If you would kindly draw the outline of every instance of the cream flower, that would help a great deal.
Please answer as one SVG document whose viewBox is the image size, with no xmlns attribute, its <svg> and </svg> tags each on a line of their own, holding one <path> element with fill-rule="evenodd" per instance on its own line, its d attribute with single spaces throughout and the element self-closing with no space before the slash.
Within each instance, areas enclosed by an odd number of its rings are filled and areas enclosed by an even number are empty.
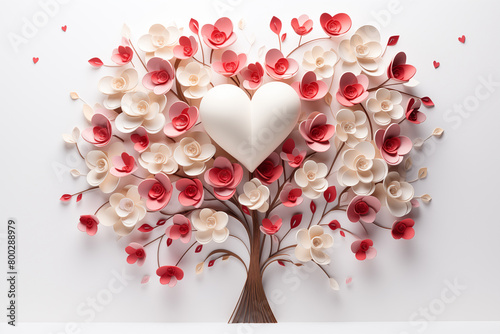
<svg viewBox="0 0 500 334">
<path fill-rule="evenodd" d="M 356 194 L 366 196 L 372 194 L 375 189 L 375 183 L 383 180 L 386 176 L 388 172 L 388 168 L 386 163 L 383 159 L 375 158 L 376 150 L 374 146 L 371 142 L 359 142 L 354 148 L 346 150 L 342 156 L 344 164 L 338 171 L 338 181 L 341 186 L 350 186 Z"/>
<path fill-rule="evenodd" d="M 118 185 L 120 179 L 110 173 L 112 166 L 112 157 L 121 155 L 125 148 L 121 142 L 116 142 L 109 147 L 108 152 L 104 152 L 99 150 L 95 150 L 88 152 L 85 158 L 86 165 L 90 170 L 87 176 L 87 182 L 92 186 L 99 186 L 99 187 L 103 193 L 110 193 L 114 191 Z"/>
<path fill-rule="evenodd" d="M 98 212 L 97 216 L 100 222 L 105 226 L 113 226 L 115 233 L 121 236 L 125 236 L 132 232 L 137 223 L 145 217 L 146 213 L 146 208 L 140 197 L 137 186 L 131 186 L 127 186 L 120 192 L 115 193 L 110 196 L 109 201 L 110 206 L 107 208 Z"/>
<path fill-rule="evenodd" d="M 303 167 L 298 169 L 295 173 L 294 178 L 298 186 L 302 188 L 303 194 L 307 197 L 311 199 L 315 199 L 321 196 L 321 195 L 328 187 L 328 183 L 326 179 L 327 174 L 328 170 L 326 165 L 322 163 L 317 163 L 313 160 L 309 160 L 304 163 Z"/>
<path fill-rule="evenodd" d="M 178 165 L 174 159 L 173 156 L 174 147 L 171 145 L 167 145 L 159 143 L 153 143 L 146 152 L 143 152 L 138 159 L 141 166 L 146 169 L 152 174 L 156 174 L 160 172 L 163 172 L 167 174 L 171 174 L 175 173 L 178 169 Z"/>
<path fill-rule="evenodd" d="M 331 235 L 325 234 L 323 228 L 317 225 L 315 225 L 307 229 L 301 229 L 296 233 L 297 245 L 295 249 L 295 255 L 298 260 L 302 262 L 307 262 L 312 260 L 320 265 L 326 265 L 330 263 L 330 256 L 323 251 L 333 246 L 333 239 Z"/>
<path fill-rule="evenodd" d="M 196 99 L 202 98 L 208 90 L 207 86 L 209 85 L 211 78 L 211 73 L 209 69 L 202 65 L 196 62 L 191 62 L 184 67 L 179 67 L 176 74 L 177 78 L 179 82 L 182 86 L 187 87 L 184 92 L 184 94 L 187 98 Z"/>
<path fill-rule="evenodd" d="M 414 190 L 412 185 L 402 179 L 398 172 L 393 171 L 388 174 L 383 183 L 377 184 L 375 194 L 374 194 L 382 203 L 386 205 L 390 213 L 396 217 L 401 217 L 409 213 L 412 207 L 411 201 L 414 195 Z"/>
<path fill-rule="evenodd" d="M 260 212 L 266 212 L 269 207 L 268 200 L 270 193 L 269 189 L 260 182 L 257 178 L 253 178 L 253 179 L 245 183 L 243 189 L 244 193 L 240 195 L 238 199 L 240 204 L 245 205 L 248 209 L 252 210 L 256 210 Z"/>
<path fill-rule="evenodd" d="M 228 222 L 228 215 L 222 211 L 217 211 L 207 208 L 199 210 L 195 211 L 192 216 L 192 221 L 193 225 L 196 229 L 195 238 L 201 244 L 206 244 L 213 240 L 215 243 L 222 243 L 229 237 L 229 231 L 226 226 Z"/>
<path fill-rule="evenodd" d="M 174 152 L 174 158 L 177 163 L 182 166 L 185 173 L 190 176 L 196 176 L 204 172 L 206 168 L 205 163 L 213 157 L 216 151 L 215 146 L 211 144 L 211 141 L 209 137 L 206 133 L 197 131 L 189 134 L 192 136 L 183 138 L 179 143 Z"/>
<path fill-rule="evenodd" d="M 376 61 L 382 56 L 383 49 L 380 43 L 380 33 L 374 26 L 366 25 L 359 28 L 353 36 L 348 40 L 341 41 L 339 48 L 339 54 L 343 62 L 343 72 L 351 72 L 357 75 L 362 71 L 367 74 L 373 76 L 379 76 L 384 72 L 385 68 Z"/>
<path fill-rule="evenodd" d="M 346 143 L 350 147 L 354 147 L 358 143 L 365 140 L 369 134 L 369 130 L 367 124 L 367 119 L 366 114 L 362 111 L 352 111 L 348 109 L 342 109 L 337 112 L 335 117 L 337 122 L 336 129 L 337 138 L 341 141 Z"/>
<path fill-rule="evenodd" d="M 126 93 L 121 100 L 121 107 L 123 112 L 116 117 L 115 124 L 118 130 L 124 133 L 131 133 L 141 126 L 149 133 L 157 133 L 162 130 L 165 124 L 165 117 L 162 112 L 166 104 L 166 99 L 165 95 L 157 95 L 151 92 L 152 93 L 147 94 L 143 92 L 135 92 L 133 93 Z"/>
<path fill-rule="evenodd" d="M 138 80 L 138 75 L 136 69 L 130 68 L 125 70 L 115 77 L 111 76 L 106 76 L 100 79 L 98 85 L 98 89 L 102 94 L 108 95 L 104 101 L 104 106 L 109 109 L 115 109 L 121 107 L 121 100 L 124 94 L 132 90 L 137 86 Z"/>
<path fill-rule="evenodd" d="M 305 70 L 309 71 L 313 71 L 318 77 L 323 78 L 329 78 L 333 75 L 334 71 L 334 67 L 338 59 L 337 55 L 333 50 L 326 51 L 320 46 L 314 46 L 312 50 L 304 52 L 303 61 L 303 66 Z"/>
<path fill-rule="evenodd" d="M 375 98 L 370 98 L 367 102 L 367 106 L 370 111 L 373 112 L 374 120 L 378 125 L 385 126 L 391 123 L 391 119 L 394 120 L 398 120 L 404 116 L 404 109 L 400 104 L 402 100 L 402 96 L 399 92 L 395 91 L 390 91 L 384 88 L 376 90 Z"/>
<path fill-rule="evenodd" d="M 178 43 L 181 33 L 179 29 L 173 25 L 166 28 L 160 24 L 156 24 L 151 26 L 148 34 L 141 36 L 138 41 L 138 45 L 140 49 L 147 53 L 148 58 L 155 57 L 159 57 L 168 60 L 174 57 L 173 49 Z"/>
</svg>

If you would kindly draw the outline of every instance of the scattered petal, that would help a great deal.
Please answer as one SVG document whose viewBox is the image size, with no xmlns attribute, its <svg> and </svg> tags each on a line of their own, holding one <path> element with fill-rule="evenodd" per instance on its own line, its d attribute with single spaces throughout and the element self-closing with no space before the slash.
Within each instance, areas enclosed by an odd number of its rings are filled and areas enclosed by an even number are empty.
<svg viewBox="0 0 500 334">
<path fill-rule="evenodd" d="M 418 172 L 418 177 L 419 179 L 423 179 L 427 177 L 427 168 L 425 167 L 421 168 L 420 168 Z"/>
<path fill-rule="evenodd" d="M 144 224 L 142 225 L 137 229 L 141 232 L 151 232 L 153 229 L 153 227 L 148 224 Z"/>
<path fill-rule="evenodd" d="M 387 46 L 392 46 L 396 45 L 399 39 L 399 35 L 394 35 L 396 36 L 391 36 L 388 41 Z"/>
<path fill-rule="evenodd" d="M 432 134 L 434 136 L 439 137 L 437 138 L 441 137 L 444 132 L 444 130 L 443 129 L 438 127 L 439 128 L 434 129 L 434 130 Z"/>
</svg>

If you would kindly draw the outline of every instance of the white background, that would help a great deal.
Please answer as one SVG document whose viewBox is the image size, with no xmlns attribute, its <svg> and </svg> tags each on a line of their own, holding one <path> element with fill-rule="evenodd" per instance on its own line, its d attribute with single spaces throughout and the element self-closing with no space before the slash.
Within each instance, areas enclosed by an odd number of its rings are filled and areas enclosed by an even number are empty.
<svg viewBox="0 0 500 334">
<path fill-rule="evenodd" d="M 427 142 L 424 153 L 414 152 L 415 165 L 429 167 L 429 178 L 415 184 L 416 194 L 430 193 L 434 201 L 418 209 L 415 239 L 408 242 L 392 240 L 391 235 L 378 235 L 378 257 L 368 262 L 355 261 L 348 244 L 337 238 L 330 270 L 342 285 L 339 293 L 329 290 L 323 274 L 317 270 L 304 276 L 279 268 L 273 268 L 265 274 L 265 287 L 278 321 L 403 321 L 399 329 L 412 333 L 422 332 L 426 325 L 409 321 L 425 319 L 418 313 L 439 301 L 449 282 L 456 280 L 466 288 L 440 312 L 431 314 L 434 320 L 500 321 L 500 302 L 498 251 L 500 186 L 498 140 L 500 85 L 488 88 L 482 82 L 490 80 L 500 83 L 498 56 L 500 49 L 498 7 L 493 1 L 400 1 L 243 1 L 233 0 L 185 1 L 69 1 L 52 10 L 54 15 L 16 50 L 9 41 L 9 34 L 22 35 L 23 19 L 31 20 L 44 9 L 37 1 L 2 1 L 0 13 L 1 36 L 2 128 L 0 132 L 2 185 L 0 220 L 5 223 L 11 216 L 18 221 L 19 249 L 19 321 L 24 322 L 84 322 L 91 319 L 77 308 L 106 289 L 115 272 L 125 270 L 134 279 L 90 320 L 112 322 L 227 321 L 244 282 L 244 272 L 236 261 L 220 263 L 196 277 L 193 268 L 200 259 L 193 258 L 183 263 L 187 276 L 174 290 L 160 285 L 152 269 L 126 265 L 124 251 L 125 239 L 116 243 L 111 231 L 101 228 L 97 237 L 87 238 L 76 229 L 78 215 L 94 211 L 101 200 L 87 197 L 79 204 L 62 205 L 58 200 L 61 194 L 85 188 L 85 179 L 76 181 L 68 174 L 71 168 L 84 169 L 84 164 L 67 158 L 75 153 L 62 142 L 61 133 L 70 131 L 74 125 L 84 126 L 80 103 L 70 100 L 69 91 L 76 91 L 92 104 L 101 100 L 96 85 L 100 77 L 113 71 L 105 69 L 93 70 L 86 61 L 96 55 L 108 62 L 112 48 L 119 43 L 122 24 L 126 23 L 131 27 L 134 41 L 146 32 L 151 24 L 176 22 L 185 27 L 192 16 L 203 24 L 228 15 L 236 24 L 242 17 L 247 21 L 246 34 L 253 30 L 258 37 L 253 52 L 261 46 L 275 47 L 276 41 L 268 26 L 272 15 L 279 15 L 289 36 L 284 45 L 286 51 L 296 46 L 297 39 L 288 23 L 291 18 L 306 13 L 315 20 L 312 36 L 322 36 L 318 16 L 323 12 L 347 12 L 353 20 L 353 31 L 363 24 L 374 23 L 380 26 L 384 42 L 391 35 L 401 35 L 400 41 L 390 51 L 404 50 L 418 70 L 417 78 L 421 83 L 415 94 L 431 96 L 437 107 L 426 111 L 428 118 L 415 135 L 424 137 L 438 125 L 447 131 L 441 140 Z M 140 280 L 144 274 L 152 274 L 151 282 L 141 286 Z M 5 305 L 5 284 L 2 278 L 0 304 Z M 5 226 L 2 222 L 1 250 L 5 249 Z M 461 45 L 456 38 L 466 34 L 467 42 Z M 348 287 L 344 282 L 351 275 L 354 281 Z M 63 331 L 64 327 L 54 325 L 53 332 Z M 439 61 L 441 66 L 434 70 L 433 60 Z M 40 57 L 39 63 L 34 65 L 31 57 Z M 179 255 L 175 252 L 168 257 L 173 261 Z M 69 26 L 66 34 L 60 30 L 63 25 Z"/>
</svg>

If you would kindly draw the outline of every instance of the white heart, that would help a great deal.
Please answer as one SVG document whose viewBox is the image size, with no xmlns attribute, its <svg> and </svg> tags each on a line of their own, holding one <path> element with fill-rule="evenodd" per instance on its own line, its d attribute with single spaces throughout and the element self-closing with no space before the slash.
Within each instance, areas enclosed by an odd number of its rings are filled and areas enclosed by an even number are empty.
<svg viewBox="0 0 500 334">
<path fill-rule="evenodd" d="M 225 150 L 242 164 L 252 173 L 287 137 L 294 128 L 298 120 L 300 112 L 300 100 L 295 90 L 288 85 L 280 82 L 272 82 L 264 85 L 256 91 L 251 100 L 243 90 L 233 85 L 220 85 L 213 88 L 202 99 L 200 107 L 200 116 L 205 129 L 209 136 Z"/>
</svg>

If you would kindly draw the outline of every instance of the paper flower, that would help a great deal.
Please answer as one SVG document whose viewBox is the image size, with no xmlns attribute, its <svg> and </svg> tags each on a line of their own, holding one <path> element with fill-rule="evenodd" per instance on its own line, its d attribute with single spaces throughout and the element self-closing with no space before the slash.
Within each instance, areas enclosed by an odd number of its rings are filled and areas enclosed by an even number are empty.
<svg viewBox="0 0 500 334">
<path fill-rule="evenodd" d="M 371 223 L 375 222 L 376 214 L 380 211 L 381 205 L 380 201 L 376 197 L 370 196 L 355 196 L 351 201 L 348 206 L 346 211 L 348 219 L 352 222 L 356 222 L 360 221 L 366 223 Z"/>
<path fill-rule="evenodd" d="M 201 244 L 207 244 L 213 240 L 216 243 L 222 243 L 229 237 L 229 231 L 226 226 L 228 222 L 228 215 L 222 211 L 217 211 L 207 208 L 206 208 L 193 212 L 192 219 L 192 223 L 196 230 L 195 235 L 196 240 Z"/>
<path fill-rule="evenodd" d="M 180 192 L 178 198 L 180 204 L 184 206 L 193 206 L 196 208 L 200 207 L 203 202 L 204 196 L 204 192 L 203 185 L 200 180 L 196 179 L 183 178 L 176 182 L 176 189 Z"/>
<path fill-rule="evenodd" d="M 77 227 L 81 232 L 86 232 L 89 236 L 93 236 L 97 233 L 99 221 L 97 217 L 93 215 L 81 215 Z"/>
<path fill-rule="evenodd" d="M 412 185 L 402 179 L 398 172 L 392 171 L 387 176 L 381 184 L 377 184 L 375 193 L 373 194 L 380 200 L 382 204 L 386 205 L 391 214 L 396 217 L 401 217 L 407 214 L 411 211 L 412 207 L 411 201 L 414 195 L 414 190 Z"/>
<path fill-rule="evenodd" d="M 160 278 L 160 283 L 163 285 L 170 285 L 168 286 L 173 287 L 178 283 L 176 282 L 182 280 L 184 276 L 184 272 L 179 267 L 175 266 L 161 266 L 163 267 L 159 267 L 156 271 L 156 273 Z"/>
<path fill-rule="evenodd" d="M 170 200 L 172 195 L 173 189 L 171 182 L 168 176 L 162 173 L 158 173 L 154 175 L 154 178 L 148 178 L 144 180 L 139 184 L 138 189 L 140 196 L 146 200 L 146 207 L 151 211 L 159 211 L 163 209 L 168 204 Z"/>
<path fill-rule="evenodd" d="M 170 60 L 174 55 L 173 50 L 178 41 L 180 36 L 180 32 L 178 28 L 174 26 L 170 26 L 166 28 L 160 24 L 155 24 L 149 28 L 149 33 L 139 38 L 138 43 L 139 48 L 143 51 L 147 53 L 151 57 L 158 57 L 162 58 L 166 60 Z"/>
<path fill-rule="evenodd" d="M 350 30 L 352 23 L 351 19 L 347 14 L 341 13 L 334 15 L 333 17 L 327 13 L 323 13 L 320 17 L 320 23 L 324 31 L 330 36 L 338 36 L 344 34 Z"/>
<path fill-rule="evenodd" d="M 260 227 L 261 232 L 267 235 L 273 235 L 278 232 L 282 225 L 282 220 L 278 215 L 274 215 L 269 218 L 265 218 L 262 220 L 262 224 Z"/>
<path fill-rule="evenodd" d="M 173 152 L 174 148 L 172 145 L 168 145 L 157 143 L 152 143 L 148 151 L 142 153 L 139 158 L 139 162 L 142 167 L 148 170 L 151 174 L 156 174 L 160 172 L 163 172 L 167 174 L 174 174 L 178 169 L 178 165 L 173 156 Z"/>
<path fill-rule="evenodd" d="M 177 163 L 182 166 L 185 173 L 189 176 L 195 176 L 204 172 L 206 167 L 205 163 L 213 157 L 216 151 L 215 146 L 211 144 L 210 136 L 203 132 L 192 132 L 189 137 L 182 138 L 174 152 L 174 158 Z"/>
<path fill-rule="evenodd" d="M 112 129 L 110 121 L 106 116 L 100 113 L 95 113 L 91 119 L 91 124 L 92 126 L 83 130 L 81 135 L 84 140 L 98 147 L 102 147 L 107 145 L 110 141 L 112 136 Z"/>
<path fill-rule="evenodd" d="M 367 123 L 367 119 L 366 114 L 362 111 L 352 111 L 348 109 L 340 109 L 337 113 L 335 117 L 337 122 L 336 127 L 336 131 L 337 137 L 340 141 L 345 142 L 347 146 L 352 147 L 358 144 L 358 143 L 367 139 L 369 133 L 369 129 Z"/>
<path fill-rule="evenodd" d="M 220 61 L 216 61 L 212 63 L 212 69 L 216 72 L 222 75 L 227 77 L 231 77 L 237 75 L 243 69 L 245 65 L 247 60 L 247 56 L 243 53 L 237 55 L 234 51 L 226 50 L 222 55 Z"/>
<path fill-rule="evenodd" d="M 110 206 L 105 209 L 100 210 L 97 215 L 101 224 L 105 226 L 113 226 L 115 232 L 120 236 L 124 236 L 131 233 L 138 222 L 144 218 L 146 214 L 146 209 L 141 199 L 137 186 L 127 185 L 129 186 L 124 187 L 121 192 L 114 193 L 110 196 L 109 201 Z"/>
<path fill-rule="evenodd" d="M 220 200 L 228 200 L 235 194 L 236 188 L 242 180 L 243 174 L 243 168 L 238 164 L 234 163 L 232 164 L 226 157 L 217 157 L 214 162 L 213 167 L 207 170 L 204 175 L 205 182 L 214 188 L 214 196 Z"/>
<path fill-rule="evenodd" d="M 194 126 L 197 120 L 199 115 L 198 108 L 195 106 L 190 106 L 186 103 L 182 101 L 178 101 L 171 106 L 169 110 L 169 117 L 171 122 L 166 124 L 164 128 L 164 133 L 169 137 L 175 138 L 176 137 L 183 134 Z"/>
<path fill-rule="evenodd" d="M 395 221 L 392 227 L 391 232 L 392 235 L 394 239 L 399 239 L 404 238 L 402 239 L 408 240 L 413 238 L 415 234 L 415 231 L 413 227 L 415 223 L 413 219 L 407 218 L 400 221 Z"/>
<path fill-rule="evenodd" d="M 214 25 L 208 24 L 204 25 L 201 30 L 201 35 L 206 45 L 213 49 L 220 49 L 232 45 L 236 41 L 237 37 L 233 32 L 233 25 L 230 19 L 226 17 L 224 17 L 217 20 Z"/>
<path fill-rule="evenodd" d="M 280 154 L 281 159 L 288 162 L 289 166 L 293 168 L 299 167 L 302 163 L 304 159 L 307 152 L 304 150 L 300 151 L 299 149 L 295 147 L 295 143 L 293 139 L 289 137 L 284 143 L 282 147 L 282 151 Z"/>
<path fill-rule="evenodd" d="M 395 91 L 390 91 L 384 88 L 381 88 L 376 91 L 375 98 L 368 99 L 367 103 L 367 107 L 373 114 L 374 121 L 381 126 L 386 126 L 391 123 L 391 120 L 397 120 L 401 119 L 404 115 L 404 109 L 400 104 L 402 100 L 402 96 L 399 92 Z"/>
<path fill-rule="evenodd" d="M 286 207 L 293 207 L 298 205 L 302 203 L 303 202 L 303 198 L 301 196 L 303 191 L 299 188 L 294 188 L 292 184 L 291 183 L 287 183 L 283 188 L 280 194 L 280 200 L 282 204 Z"/>
<path fill-rule="evenodd" d="M 120 45 L 119 47 L 114 49 L 112 53 L 111 60 L 117 64 L 119 65 L 123 65 L 127 64 L 132 60 L 133 56 L 133 51 L 131 47 L 127 45 Z"/>
<path fill-rule="evenodd" d="M 164 127 L 165 121 L 165 117 L 162 112 L 166 104 L 166 97 L 163 95 L 157 95 L 153 93 L 148 94 L 141 92 L 133 92 L 124 94 L 121 103 L 122 112 L 115 118 L 115 125 L 120 132 L 125 133 L 130 133 L 136 130 L 141 126 L 144 127 L 147 132 L 152 134 L 157 133 Z"/>
<path fill-rule="evenodd" d="M 85 161 L 87 166 L 90 170 L 87 176 L 87 182 L 92 186 L 99 186 L 102 192 L 106 193 L 110 193 L 114 191 L 118 185 L 119 181 L 119 178 L 111 174 L 111 170 L 113 166 L 111 158 L 114 156 L 121 155 L 124 149 L 123 145 L 120 141 L 111 145 L 106 153 L 102 151 L 94 150 L 86 154 Z"/>
<path fill-rule="evenodd" d="M 246 68 L 241 71 L 241 75 L 243 80 L 243 88 L 250 90 L 255 90 L 261 86 L 263 81 L 264 69 L 260 63 L 256 62 L 256 63 L 249 64 Z"/>
<path fill-rule="evenodd" d="M 319 112 L 314 112 L 309 115 L 307 119 L 301 122 L 299 126 L 299 131 L 302 136 L 305 140 L 308 147 L 317 152 L 325 152 L 330 148 L 330 144 L 329 140 L 333 135 L 335 131 L 335 127 L 331 124 L 327 124 L 327 119 L 326 115 Z"/>
<path fill-rule="evenodd" d="M 415 124 L 419 124 L 425 121 L 426 119 L 426 115 L 422 113 L 419 109 L 421 105 L 421 100 L 419 99 L 410 98 L 407 105 L 405 114 L 407 120 Z"/>
<path fill-rule="evenodd" d="M 377 61 L 380 56 L 382 55 L 383 49 L 380 43 L 380 33 L 374 26 L 366 25 L 359 28 L 351 38 L 341 41 L 339 45 L 339 54 L 343 61 L 343 70 L 358 74 L 362 71 L 371 76 L 378 76 L 382 74 L 384 70 Z"/>
<path fill-rule="evenodd" d="M 356 254 L 355 255 L 356 259 L 361 261 L 367 259 L 369 260 L 374 258 L 375 257 L 377 253 L 375 248 L 373 248 L 373 241 L 370 239 L 365 239 L 363 240 L 358 240 L 354 241 L 351 245 L 351 251 Z"/>
<path fill-rule="evenodd" d="M 126 253 L 129 254 L 127 258 L 127 263 L 132 264 L 137 263 L 138 266 L 142 266 L 144 264 L 146 257 L 146 253 L 144 247 L 140 244 L 133 242 L 132 241 L 125 249 Z"/>
<path fill-rule="evenodd" d="M 299 16 L 299 18 L 293 18 L 291 21 L 291 25 L 293 29 L 297 35 L 302 36 L 309 34 L 312 31 L 313 27 L 313 20 L 309 19 L 308 15 L 302 14 L 304 15 Z"/>
<path fill-rule="evenodd" d="M 407 82 L 414 76 L 416 72 L 416 68 L 412 65 L 406 64 L 406 54 L 403 52 L 399 52 L 393 59 L 389 65 L 387 72 L 388 78 L 396 80 L 402 82 Z"/>
<path fill-rule="evenodd" d="M 177 78 L 179 82 L 182 86 L 187 87 L 184 91 L 184 95 L 188 98 L 193 99 L 198 99 L 204 96 L 204 95 L 208 90 L 207 86 L 209 85 L 211 78 L 211 74 L 210 69 L 196 62 L 191 62 L 184 67 L 179 67 L 177 71 Z"/>
<path fill-rule="evenodd" d="M 398 123 L 393 123 L 386 129 L 379 129 L 375 134 L 375 142 L 377 146 L 380 151 L 382 156 L 386 162 L 390 165 L 397 165 L 402 162 L 404 156 L 410 152 L 412 148 L 412 141 L 408 137 L 400 135 L 400 127 Z"/>
<path fill-rule="evenodd" d="M 302 188 L 303 194 L 307 197 L 311 199 L 315 199 L 321 196 L 321 195 L 328 187 L 328 183 L 326 177 L 328 172 L 326 164 L 321 163 L 317 163 L 313 160 L 309 160 L 304 163 L 302 168 L 297 169 L 294 175 L 294 179 L 298 186 Z"/>
<path fill-rule="evenodd" d="M 327 94 L 328 90 L 328 86 L 324 82 L 320 80 L 316 80 L 316 74 L 312 71 L 310 71 L 305 74 L 300 82 L 295 82 L 290 85 L 294 88 L 297 93 L 302 100 L 313 101 L 323 98 Z"/>
<path fill-rule="evenodd" d="M 195 37 L 191 36 L 187 37 L 182 35 L 179 39 L 179 45 L 175 46 L 173 50 L 173 51 L 175 58 L 180 59 L 187 59 L 192 57 L 198 50 L 198 44 L 196 41 Z"/>
<path fill-rule="evenodd" d="M 280 159 L 279 155 L 275 152 L 274 152 L 260 164 L 255 171 L 255 176 L 265 185 L 269 185 L 275 181 L 281 176 L 283 172 L 283 168 L 280 163 Z"/>
<path fill-rule="evenodd" d="M 123 151 L 120 156 L 116 156 L 112 157 L 113 167 L 111 170 L 111 174 L 118 177 L 122 177 L 127 176 L 131 174 L 137 170 L 137 165 L 136 165 L 134 157 L 130 155 Z"/>
<path fill-rule="evenodd" d="M 175 240 L 179 239 L 183 243 L 188 243 L 191 239 L 192 233 L 191 222 L 185 216 L 180 214 L 175 214 L 172 219 L 174 224 L 168 227 L 167 228 L 165 234 L 169 239 Z"/>
<path fill-rule="evenodd" d="M 265 69 L 269 76 L 276 80 L 288 79 L 294 76 L 297 72 L 299 68 L 298 62 L 291 58 L 285 58 L 283 54 L 280 50 L 276 49 L 270 49 L 267 53 L 265 59 Z"/>
<path fill-rule="evenodd" d="M 307 229 L 302 229 L 298 230 L 296 235 L 297 243 L 295 250 L 295 255 L 298 260 L 302 262 L 307 262 L 311 260 L 320 265 L 326 265 L 330 263 L 330 259 L 329 255 L 325 253 L 325 250 L 333 246 L 333 239 L 331 235 L 324 233 L 323 227 L 315 225 Z"/>
<path fill-rule="evenodd" d="M 376 151 L 374 146 L 369 142 L 360 142 L 351 149 L 346 150 L 342 155 L 343 165 L 338 172 L 338 181 L 341 186 L 345 186 L 352 187 L 353 191 L 358 195 L 367 196 L 372 194 L 375 189 L 375 183 L 382 181 L 386 176 L 388 172 L 388 168 L 386 162 L 382 159 L 376 158 Z"/>
<path fill-rule="evenodd" d="M 131 68 L 125 70 L 116 76 L 106 76 L 100 79 L 98 86 L 99 91 L 107 96 L 103 103 L 106 108 L 111 109 L 115 109 L 120 107 L 122 98 L 125 93 L 133 90 L 137 86 L 138 82 L 138 74 L 136 70 Z"/>
<path fill-rule="evenodd" d="M 260 212 L 266 212 L 269 207 L 268 200 L 270 193 L 269 188 L 262 184 L 257 178 L 253 178 L 253 179 L 245 183 L 243 189 L 244 193 L 238 196 L 239 203 L 245 206 L 250 210 L 256 210 Z"/>
<path fill-rule="evenodd" d="M 129 137 L 134 144 L 134 150 L 135 150 L 140 153 L 144 152 L 149 146 L 150 142 L 148 135 L 146 131 L 143 127 L 139 127 L 136 131 L 137 132 L 133 134 Z"/>
<path fill-rule="evenodd" d="M 175 77 L 174 73 L 174 69 L 170 62 L 161 58 L 153 57 L 147 63 L 147 69 L 148 73 L 143 77 L 142 83 L 145 88 L 152 91 L 158 95 L 166 94 L 171 88 Z"/>
<path fill-rule="evenodd" d="M 352 73 L 348 72 L 343 74 L 340 80 L 339 85 L 339 89 L 336 95 L 337 101 L 344 106 L 349 107 L 362 102 L 367 98 L 369 94 L 367 90 L 369 82 L 368 78 L 365 75 L 361 74 L 357 76 Z"/>
<path fill-rule="evenodd" d="M 332 77 L 334 71 L 334 67 L 337 62 L 338 58 L 337 54 L 332 50 L 326 51 L 320 46 L 314 46 L 312 50 L 304 52 L 303 60 L 302 64 L 304 69 L 308 71 L 312 71 L 320 78 L 326 79 Z"/>
</svg>

